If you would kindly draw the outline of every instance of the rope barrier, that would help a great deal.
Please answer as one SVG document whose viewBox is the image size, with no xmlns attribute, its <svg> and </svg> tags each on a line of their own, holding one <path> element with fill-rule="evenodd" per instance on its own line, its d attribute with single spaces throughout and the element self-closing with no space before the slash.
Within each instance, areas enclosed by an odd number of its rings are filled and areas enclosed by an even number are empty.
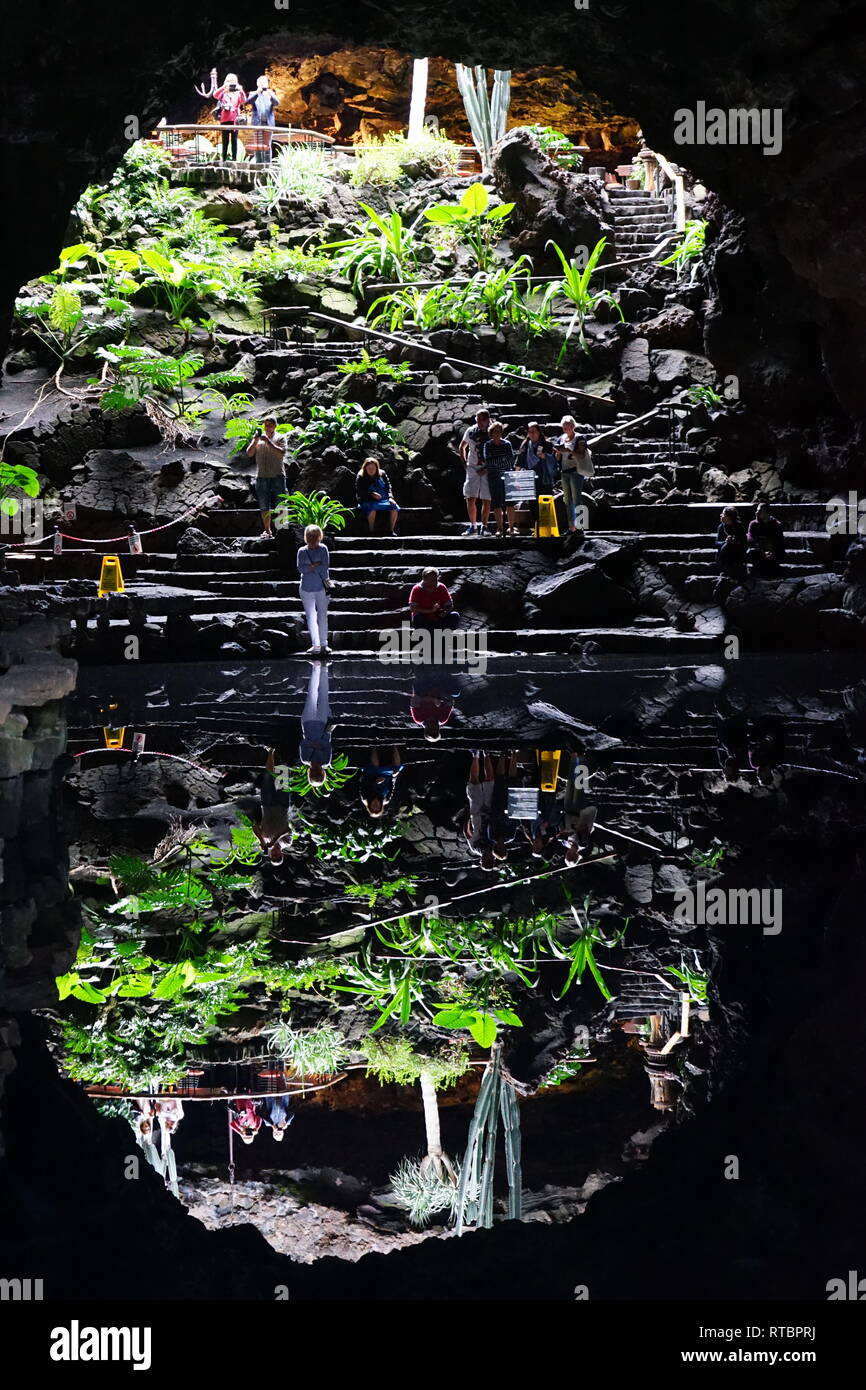
<svg viewBox="0 0 866 1390">
<path fill-rule="evenodd" d="M 128 534 L 112 538 L 87 538 L 75 536 L 67 533 L 59 532 L 60 536 L 65 540 L 70 540 L 92 545 L 105 544 L 111 545 L 130 540 Z M 137 532 L 140 537 L 153 534 L 176 525 L 193 515 L 199 515 L 203 509 L 199 506 L 195 506 L 179 517 L 159 526 Z M 41 544 L 44 536 L 33 540 L 11 543 L 9 548 L 14 548 L 36 544 Z"/>
</svg>

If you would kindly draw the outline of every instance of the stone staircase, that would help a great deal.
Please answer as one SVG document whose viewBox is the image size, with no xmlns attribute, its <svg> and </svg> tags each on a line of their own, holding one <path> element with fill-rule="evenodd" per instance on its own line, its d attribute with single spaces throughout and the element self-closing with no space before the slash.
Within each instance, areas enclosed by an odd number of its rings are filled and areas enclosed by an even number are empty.
<svg viewBox="0 0 866 1390">
<path fill-rule="evenodd" d="M 612 211 L 616 260 L 620 261 L 648 255 L 654 250 L 662 238 L 674 230 L 674 222 L 668 202 L 652 193 L 624 188 L 609 187 L 607 191 Z"/>
</svg>

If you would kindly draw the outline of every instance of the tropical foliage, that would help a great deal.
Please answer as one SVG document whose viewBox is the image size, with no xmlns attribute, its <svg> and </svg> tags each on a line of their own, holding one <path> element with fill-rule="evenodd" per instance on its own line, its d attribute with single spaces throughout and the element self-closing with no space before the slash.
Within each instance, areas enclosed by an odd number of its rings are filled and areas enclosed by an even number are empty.
<svg viewBox="0 0 866 1390">
<path fill-rule="evenodd" d="M 469 247 L 480 270 L 488 270 L 495 263 L 495 246 L 503 234 L 503 224 L 513 210 L 514 203 L 502 203 L 490 208 L 488 191 L 481 182 L 473 182 L 464 192 L 456 204 L 441 204 L 425 209 L 423 216 L 436 227 L 452 229 L 457 233 L 460 240 Z"/>
</svg>

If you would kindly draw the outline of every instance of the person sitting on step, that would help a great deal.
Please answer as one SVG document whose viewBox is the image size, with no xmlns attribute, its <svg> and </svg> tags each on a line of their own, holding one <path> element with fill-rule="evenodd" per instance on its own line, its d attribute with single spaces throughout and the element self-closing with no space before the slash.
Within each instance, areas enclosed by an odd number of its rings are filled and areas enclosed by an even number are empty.
<svg viewBox="0 0 866 1390">
<path fill-rule="evenodd" d="M 388 476 L 380 467 L 377 458 L 367 457 L 355 478 L 356 493 L 359 509 L 366 516 L 370 533 L 374 532 L 377 515 L 381 512 L 389 512 L 391 533 L 394 534 L 400 509 L 394 498 Z"/>
<path fill-rule="evenodd" d="M 462 492 L 466 502 L 469 525 L 467 535 L 482 535 L 488 523 L 490 511 L 490 490 L 481 455 L 489 436 L 490 413 L 483 408 L 477 412 L 475 425 L 470 427 L 464 432 L 459 448 L 459 452 L 467 471 Z"/>
<path fill-rule="evenodd" d="M 721 576 L 729 578 L 740 578 L 745 576 L 746 553 L 747 553 L 745 529 L 740 521 L 736 507 L 726 506 L 722 511 L 716 535 L 716 545 L 719 571 Z"/>
<path fill-rule="evenodd" d="M 506 534 L 506 514 L 509 529 L 513 534 L 514 522 L 514 507 L 510 504 L 506 507 L 503 473 L 515 469 L 515 455 L 513 447 L 504 436 L 504 426 L 500 421 L 493 421 L 489 428 L 489 437 L 482 449 L 482 460 L 485 470 L 497 527 L 503 535 Z"/>
<path fill-rule="evenodd" d="M 418 630 L 434 631 L 446 628 L 453 629 L 459 625 L 460 616 L 454 609 L 452 597 L 446 586 L 440 581 L 438 568 L 427 567 L 422 570 L 420 582 L 414 585 L 409 596 L 410 619 L 412 628 Z"/>
<path fill-rule="evenodd" d="M 377 748 L 371 748 L 367 764 L 361 769 L 360 788 L 360 795 L 362 802 L 371 818 L 380 818 L 392 797 L 398 776 L 403 767 L 399 749 L 393 745 L 390 750 L 390 762 L 383 764 Z"/>
<path fill-rule="evenodd" d="M 761 502 L 757 507 L 755 516 L 748 526 L 747 535 L 747 557 L 754 573 L 760 575 L 773 575 L 778 573 L 784 560 L 785 544 L 784 531 L 779 521 L 772 516 L 769 503 Z"/>
</svg>

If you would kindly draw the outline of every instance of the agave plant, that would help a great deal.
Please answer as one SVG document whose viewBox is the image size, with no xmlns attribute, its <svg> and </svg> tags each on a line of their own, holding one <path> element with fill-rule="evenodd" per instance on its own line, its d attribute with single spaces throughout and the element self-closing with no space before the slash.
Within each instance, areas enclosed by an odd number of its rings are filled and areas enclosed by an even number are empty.
<svg viewBox="0 0 866 1390">
<path fill-rule="evenodd" d="M 510 70 L 494 70 L 492 97 L 488 97 L 486 69 L 479 65 L 471 68 L 463 64 L 456 64 L 456 78 L 475 144 L 480 154 L 483 168 L 489 169 L 491 165 L 491 151 L 493 146 L 505 133 L 508 109 L 510 104 Z"/>
<path fill-rule="evenodd" d="M 601 303 L 609 304 L 623 320 L 622 310 L 610 291 L 605 290 L 593 291 L 590 287 L 591 278 L 605 249 L 607 239 L 601 238 L 594 248 L 585 265 L 582 269 L 577 260 L 569 260 L 556 242 L 548 241 L 547 246 L 553 248 L 559 258 L 563 271 L 563 280 L 548 283 L 545 289 L 542 301 L 542 308 L 545 312 L 559 298 L 566 298 L 574 308 L 559 356 L 558 361 L 562 360 L 575 327 L 578 329 L 580 346 L 583 351 L 589 351 L 585 333 L 585 320 L 593 314 Z"/>
</svg>

